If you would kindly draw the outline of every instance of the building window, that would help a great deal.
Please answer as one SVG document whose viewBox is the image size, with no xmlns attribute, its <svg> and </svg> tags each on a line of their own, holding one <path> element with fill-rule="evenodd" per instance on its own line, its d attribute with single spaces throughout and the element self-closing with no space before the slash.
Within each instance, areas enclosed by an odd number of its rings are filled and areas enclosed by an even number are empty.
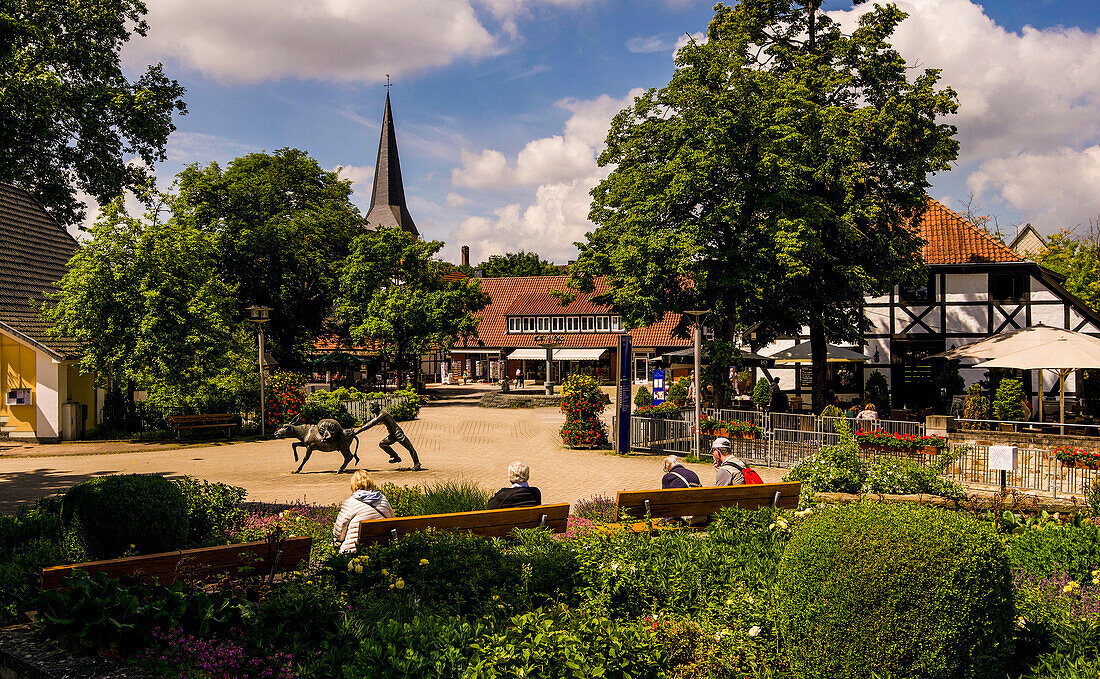
<svg viewBox="0 0 1100 679">
<path fill-rule="evenodd" d="M 552 332 L 563 332 L 565 329 L 565 317 L 554 317 L 551 319 L 552 323 Z"/>
<path fill-rule="evenodd" d="M 523 332 L 535 332 L 535 319 L 531 317 L 523 317 Z"/>
<path fill-rule="evenodd" d="M 989 278 L 989 294 L 992 301 L 1011 302 L 1021 301 L 1025 298 L 1028 276 L 1023 273 L 990 273 Z"/>
<path fill-rule="evenodd" d="M 611 330 L 617 332 L 622 330 L 621 316 L 610 316 L 610 324 Z"/>
<path fill-rule="evenodd" d="M 567 332 L 578 332 L 580 328 L 579 317 L 576 316 L 566 317 L 566 328 Z"/>
<path fill-rule="evenodd" d="M 550 332 L 550 321 L 549 317 L 539 317 L 537 326 L 539 332 Z"/>
<path fill-rule="evenodd" d="M 935 298 L 935 279 L 933 274 L 929 273 L 925 279 L 918 285 L 914 286 L 899 286 L 898 293 L 900 302 L 932 302 Z"/>
<path fill-rule="evenodd" d="M 580 328 L 581 332 L 590 332 L 594 331 L 595 321 L 595 317 L 591 316 L 580 317 Z"/>
<path fill-rule="evenodd" d="M 509 317 L 508 320 L 508 333 L 516 333 L 521 331 L 521 319 L 516 317 Z"/>
<path fill-rule="evenodd" d="M 609 331 L 610 327 L 610 320 L 608 316 L 599 316 L 595 318 L 596 324 L 596 330 L 600 332 L 605 332 Z"/>
</svg>

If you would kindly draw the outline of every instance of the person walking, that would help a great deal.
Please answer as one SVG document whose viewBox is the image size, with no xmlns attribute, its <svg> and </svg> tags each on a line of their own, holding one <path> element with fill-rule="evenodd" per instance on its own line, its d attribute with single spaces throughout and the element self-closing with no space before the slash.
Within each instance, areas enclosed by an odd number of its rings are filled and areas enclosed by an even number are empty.
<svg viewBox="0 0 1100 679">
<path fill-rule="evenodd" d="M 518 389 L 524 387 L 523 373 L 521 368 L 517 368 L 515 375 L 515 381 Z"/>
</svg>

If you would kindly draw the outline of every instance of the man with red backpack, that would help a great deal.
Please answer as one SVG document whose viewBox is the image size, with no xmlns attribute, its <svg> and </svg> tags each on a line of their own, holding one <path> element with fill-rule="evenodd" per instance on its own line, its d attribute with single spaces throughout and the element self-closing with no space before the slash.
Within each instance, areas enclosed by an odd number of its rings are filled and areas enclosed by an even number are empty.
<svg viewBox="0 0 1100 679">
<path fill-rule="evenodd" d="M 755 484 L 761 484 L 762 480 L 756 471 L 752 469 L 744 462 L 732 454 L 731 444 L 728 438 L 718 436 L 712 444 L 712 453 L 716 470 L 716 486 L 725 486 Z"/>
</svg>

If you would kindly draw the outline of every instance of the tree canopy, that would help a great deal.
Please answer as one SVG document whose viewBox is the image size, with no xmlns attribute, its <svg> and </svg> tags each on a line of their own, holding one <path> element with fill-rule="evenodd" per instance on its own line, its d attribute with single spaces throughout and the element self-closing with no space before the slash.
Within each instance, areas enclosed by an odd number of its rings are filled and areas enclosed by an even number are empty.
<svg viewBox="0 0 1100 679">
<path fill-rule="evenodd" d="M 1097 222 L 1086 236 L 1078 237 L 1072 231 L 1064 230 L 1050 237 L 1047 248 L 1035 258 L 1038 264 L 1067 277 L 1064 283 L 1066 290 L 1078 297 L 1094 310 L 1100 311 L 1100 243 L 1096 231 Z"/>
<path fill-rule="evenodd" d="M 217 265 L 228 285 L 236 291 L 237 311 L 243 316 L 245 307 L 256 304 L 273 307 L 272 318 L 266 329 L 272 353 L 281 364 L 300 365 L 311 348 L 311 343 L 334 307 L 339 285 L 339 269 L 355 238 L 365 225 L 356 205 L 350 202 L 351 183 L 320 167 L 317 161 L 301 150 L 289 148 L 269 153 L 252 153 L 231 161 L 224 170 L 216 163 L 188 167 L 178 175 L 179 194 L 171 203 L 177 221 L 210 233 L 218 252 Z"/>
<path fill-rule="evenodd" d="M 820 0 L 743 0 L 733 8 L 718 4 L 704 42 L 691 42 L 677 53 L 675 75 L 666 87 L 649 90 L 614 118 L 599 164 L 616 167 L 594 190 L 590 218 L 595 225 L 572 272 L 574 287 L 589 291 L 597 274 L 610 276 L 609 293 L 601 299 L 615 306 L 631 326 L 655 322 L 666 312 L 711 309 L 707 322 L 717 333 L 711 352 L 718 376 L 725 371 L 723 358 L 732 361 L 738 328 L 758 323 L 755 334 L 763 340 L 809 327 L 812 341 L 815 410 L 824 406 L 827 340 L 855 340 L 866 322 L 859 311 L 865 294 L 878 294 L 913 278 L 920 270 L 920 241 L 913 226 L 924 210 L 929 173 L 947 168 L 957 153 L 954 128 L 938 120 L 956 109 L 954 91 L 936 88 L 940 73 L 932 68 L 910 74 L 905 61 L 886 41 L 906 15 L 892 5 L 865 12 L 849 35 L 819 10 Z"/>
<path fill-rule="evenodd" d="M 165 76 L 161 65 L 149 66 L 135 81 L 128 80 L 121 69 L 119 50 L 134 35 L 146 35 L 145 4 L 139 0 L 9 0 L 0 7 L 0 180 L 24 187 L 62 224 L 78 223 L 86 211 L 75 195 L 83 190 L 103 205 L 127 191 L 143 187 L 150 181 L 147 167 L 165 158 L 165 144 L 174 127 L 173 115 L 186 113 L 181 85 Z M 136 156 L 142 163 L 128 162 Z"/>
<path fill-rule="evenodd" d="M 472 337 L 477 329 L 477 318 L 473 315 L 489 304 L 490 300 L 476 279 L 445 281 L 441 263 L 431 259 L 444 245 L 439 241 L 423 241 L 400 228 L 381 228 L 376 231 L 363 234 L 356 239 L 342 271 L 337 316 L 348 324 L 352 338 L 359 343 L 374 341 L 401 374 L 415 365 L 421 356 L 435 346 L 449 346 L 459 339 Z"/>
<path fill-rule="evenodd" d="M 513 277 L 551 275 L 560 275 L 558 267 L 541 258 L 536 252 L 520 251 L 491 256 L 475 268 L 483 270 L 485 278 L 502 277 Z"/>
</svg>

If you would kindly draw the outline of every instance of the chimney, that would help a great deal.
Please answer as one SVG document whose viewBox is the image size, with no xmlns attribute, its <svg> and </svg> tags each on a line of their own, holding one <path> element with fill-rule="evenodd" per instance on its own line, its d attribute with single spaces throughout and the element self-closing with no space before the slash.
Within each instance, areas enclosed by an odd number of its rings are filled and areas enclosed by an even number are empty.
<svg viewBox="0 0 1100 679">
<path fill-rule="evenodd" d="M 461 247 L 461 266 L 469 266 L 470 262 L 470 247 L 465 245 Z"/>
</svg>

